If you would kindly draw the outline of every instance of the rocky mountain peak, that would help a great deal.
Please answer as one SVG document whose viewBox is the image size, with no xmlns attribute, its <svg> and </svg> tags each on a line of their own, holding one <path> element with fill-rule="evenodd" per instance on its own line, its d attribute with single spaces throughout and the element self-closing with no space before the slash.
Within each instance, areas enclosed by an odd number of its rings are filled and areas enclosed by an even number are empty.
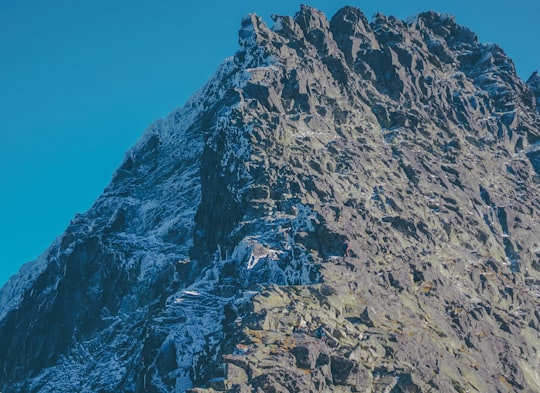
<svg viewBox="0 0 540 393">
<path fill-rule="evenodd" d="M 416 27 L 419 30 L 430 33 L 445 40 L 449 46 L 451 44 L 455 49 L 459 46 L 476 45 L 478 42 L 477 35 L 465 26 L 458 25 L 455 19 L 452 15 L 439 13 L 439 12 L 430 11 L 421 13 L 417 17 L 408 19 L 409 24 Z"/>
<path fill-rule="evenodd" d="M 242 48 L 256 46 L 268 40 L 268 37 L 270 33 L 268 28 L 261 18 L 254 14 L 250 14 L 245 16 L 242 20 L 241 25 L 239 32 L 239 43 Z"/>
<path fill-rule="evenodd" d="M 379 49 L 379 44 L 366 17 L 359 9 L 352 7 L 344 7 L 335 14 L 331 21 L 331 30 L 336 43 L 343 53 L 349 65 L 353 64 L 361 50 L 374 49 Z"/>
<path fill-rule="evenodd" d="M 406 21 L 378 14 L 370 23 L 358 8 L 344 7 L 330 19 L 316 9 L 304 5 L 294 17 L 274 15 L 271 29 L 255 14 L 241 20 L 238 52 L 223 62 L 208 83 L 181 108 L 153 124 L 127 154 L 108 187 L 89 211 L 74 218 L 64 234 L 35 262 L 25 267 L 0 291 L 0 391 L 5 392 L 213 392 L 217 391 L 410 392 L 451 391 L 534 391 L 540 383 L 537 346 L 540 335 L 540 240 L 538 187 L 540 172 L 540 116 L 537 111 L 540 86 L 536 73 L 526 83 L 518 78 L 512 62 L 498 46 L 479 42 L 477 36 L 450 16 L 428 11 Z"/>
</svg>

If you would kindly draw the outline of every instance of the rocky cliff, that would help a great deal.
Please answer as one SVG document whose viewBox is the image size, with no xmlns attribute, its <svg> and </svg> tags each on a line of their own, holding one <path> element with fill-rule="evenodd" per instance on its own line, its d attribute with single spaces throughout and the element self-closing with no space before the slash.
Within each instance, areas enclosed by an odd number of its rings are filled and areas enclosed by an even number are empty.
<svg viewBox="0 0 540 393">
<path fill-rule="evenodd" d="M 475 33 L 457 24 L 452 16 L 429 12 L 405 21 L 377 14 L 370 23 L 357 8 L 344 7 L 330 20 L 314 8 L 304 7 L 293 17 L 275 15 L 272 29 L 254 14 L 243 19 L 239 35 L 240 50 L 225 60 L 209 83 L 182 108 L 152 125 L 126 156 L 106 190 L 87 213 L 76 216 L 66 231 L 37 261 L 25 266 L 0 292 L 0 391 L 5 392 L 213 392 L 536 392 L 540 383 L 540 242 L 538 185 L 540 180 L 540 79 L 536 73 L 525 83 L 517 77 L 513 63 L 497 45 L 479 43 Z"/>
</svg>

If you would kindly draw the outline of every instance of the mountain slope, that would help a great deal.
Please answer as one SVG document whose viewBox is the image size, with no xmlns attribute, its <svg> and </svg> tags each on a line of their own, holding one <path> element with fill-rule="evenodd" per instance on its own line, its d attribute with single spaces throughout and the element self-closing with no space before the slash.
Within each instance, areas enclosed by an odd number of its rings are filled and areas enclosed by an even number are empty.
<svg viewBox="0 0 540 393">
<path fill-rule="evenodd" d="M 240 50 L 222 64 L 210 82 L 181 109 L 150 127 L 113 176 L 112 182 L 88 212 L 74 218 L 67 230 L 38 261 L 28 266 L 2 289 L 0 307 L 0 387 L 3 392 L 182 392 L 194 388 L 238 391 L 426 392 L 431 391 L 534 391 L 540 384 L 538 341 L 540 337 L 540 268 L 538 174 L 540 128 L 538 75 L 525 83 L 517 77 L 512 62 L 498 46 L 479 43 L 475 34 L 446 15 L 427 12 L 407 21 L 376 15 L 370 24 L 357 8 L 344 7 L 330 21 L 316 9 L 304 6 L 294 17 L 276 16 L 271 30 L 254 14 L 243 19 L 239 34 Z"/>
</svg>

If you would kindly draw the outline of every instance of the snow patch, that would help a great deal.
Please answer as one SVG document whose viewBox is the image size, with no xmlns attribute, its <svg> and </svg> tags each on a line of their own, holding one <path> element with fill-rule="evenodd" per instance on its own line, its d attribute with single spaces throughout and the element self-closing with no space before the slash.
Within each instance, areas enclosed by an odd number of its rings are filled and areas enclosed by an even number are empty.
<svg viewBox="0 0 540 393">
<path fill-rule="evenodd" d="M 267 247 L 260 243 L 258 236 L 248 236 L 241 241 L 234 250 L 232 257 L 234 260 L 241 261 L 245 261 L 248 270 L 253 269 L 261 260 L 274 261 L 279 260 L 279 256 L 282 252 Z"/>
</svg>

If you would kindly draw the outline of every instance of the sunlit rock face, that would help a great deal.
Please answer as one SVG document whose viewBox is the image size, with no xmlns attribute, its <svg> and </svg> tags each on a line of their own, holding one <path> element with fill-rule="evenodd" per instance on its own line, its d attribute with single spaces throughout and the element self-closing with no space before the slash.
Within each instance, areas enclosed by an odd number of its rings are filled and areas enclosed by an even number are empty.
<svg viewBox="0 0 540 393">
<path fill-rule="evenodd" d="M 517 77 L 513 63 L 498 46 L 479 43 L 475 34 L 447 15 L 428 12 L 405 21 L 377 14 L 370 23 L 357 8 L 343 8 L 329 20 L 314 8 L 304 7 L 293 17 L 275 15 L 272 29 L 254 14 L 241 21 L 238 52 L 222 64 L 209 82 L 182 108 L 152 125 L 126 156 L 106 190 L 89 211 L 74 218 L 68 228 L 38 260 L 26 266 L 0 291 L 0 390 L 4 392 L 350 392 L 533 392 L 540 386 L 539 344 L 540 340 L 540 242 L 538 185 L 540 172 L 540 78 L 535 74 L 525 83 Z"/>
</svg>

